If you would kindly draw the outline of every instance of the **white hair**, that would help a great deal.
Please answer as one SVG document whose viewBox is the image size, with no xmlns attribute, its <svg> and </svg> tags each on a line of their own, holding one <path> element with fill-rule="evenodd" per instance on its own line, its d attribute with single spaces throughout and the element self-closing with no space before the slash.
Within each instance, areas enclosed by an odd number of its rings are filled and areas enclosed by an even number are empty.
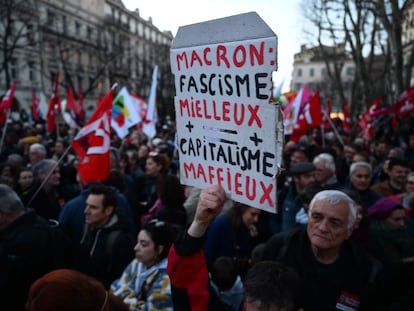
<svg viewBox="0 0 414 311">
<path fill-rule="evenodd" d="M 332 171 L 330 172 L 335 172 L 336 168 L 334 158 L 331 154 L 327 153 L 319 153 L 313 160 L 313 164 L 315 165 L 323 161 L 325 164 L 325 169 Z"/>
<path fill-rule="evenodd" d="M 331 203 L 333 208 L 335 208 L 341 203 L 345 203 L 347 206 L 349 211 L 348 222 L 348 229 L 352 227 L 356 221 L 357 213 L 357 208 L 355 203 L 348 195 L 341 191 L 337 190 L 325 190 L 319 192 L 314 196 L 309 205 L 309 214 L 310 214 L 316 202 L 325 201 Z"/>
<path fill-rule="evenodd" d="M 363 167 L 369 169 L 370 173 L 372 173 L 372 166 L 368 162 L 360 161 L 359 162 L 355 162 L 351 164 L 349 174 L 352 175 L 356 169 L 356 168 Z"/>
<path fill-rule="evenodd" d="M 39 153 L 44 156 L 46 156 L 47 152 L 47 151 L 44 145 L 43 145 L 39 143 L 35 143 L 29 146 L 31 147 L 29 148 L 31 151 L 35 151 Z"/>
</svg>

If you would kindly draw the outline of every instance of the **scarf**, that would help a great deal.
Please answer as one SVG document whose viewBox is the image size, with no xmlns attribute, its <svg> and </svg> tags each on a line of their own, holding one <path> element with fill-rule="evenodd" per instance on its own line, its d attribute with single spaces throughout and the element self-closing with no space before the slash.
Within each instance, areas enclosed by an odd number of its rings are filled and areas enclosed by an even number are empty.
<svg viewBox="0 0 414 311">
<path fill-rule="evenodd" d="M 140 262 L 138 263 L 138 267 L 137 276 L 135 284 L 135 292 L 137 293 L 137 297 L 139 297 L 142 291 L 143 283 L 147 280 L 149 276 L 161 269 L 166 269 L 167 265 L 167 258 L 164 258 L 164 259 L 150 267 L 149 268 L 145 267 L 145 265 Z"/>
<path fill-rule="evenodd" d="M 371 225 L 371 229 L 374 234 L 379 238 L 388 243 L 394 246 L 399 252 L 399 257 L 402 258 L 406 257 L 410 257 L 414 255 L 414 245 L 412 239 L 405 229 L 392 228 L 383 222 L 376 220 L 372 220 Z"/>
</svg>

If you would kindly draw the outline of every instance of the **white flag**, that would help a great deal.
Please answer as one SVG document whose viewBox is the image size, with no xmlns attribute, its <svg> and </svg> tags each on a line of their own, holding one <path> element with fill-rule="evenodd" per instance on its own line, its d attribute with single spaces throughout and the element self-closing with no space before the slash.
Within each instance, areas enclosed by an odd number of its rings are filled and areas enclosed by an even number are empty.
<svg viewBox="0 0 414 311">
<path fill-rule="evenodd" d="M 148 108 L 145 120 L 144 119 L 143 131 L 151 140 L 156 134 L 156 125 L 158 117 L 157 116 L 156 103 L 155 105 L 156 99 L 157 78 L 158 74 L 158 67 L 157 64 L 154 68 L 152 77 L 152 81 L 149 99 L 148 102 Z"/>
</svg>

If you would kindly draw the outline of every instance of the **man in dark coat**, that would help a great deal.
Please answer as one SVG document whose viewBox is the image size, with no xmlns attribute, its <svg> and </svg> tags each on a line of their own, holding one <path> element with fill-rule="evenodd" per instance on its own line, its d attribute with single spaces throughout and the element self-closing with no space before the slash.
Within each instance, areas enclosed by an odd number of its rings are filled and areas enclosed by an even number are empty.
<svg viewBox="0 0 414 311">
<path fill-rule="evenodd" d="M 52 237 L 52 229 L 47 221 L 36 214 L 35 210 L 27 210 L 16 193 L 9 187 L 5 185 L 0 185 L 0 295 L 1 309 L 17 311 L 24 310 L 24 306 L 27 297 L 28 291 L 32 283 L 46 273 L 54 269 L 66 267 L 68 256 L 68 244 L 63 235 L 59 235 L 60 240 L 56 240 L 58 236 Z"/>
<path fill-rule="evenodd" d="M 263 255 L 263 259 L 277 261 L 288 266 L 298 273 L 304 281 L 304 310 L 372 310 L 368 306 L 377 279 L 382 268 L 381 264 L 366 253 L 359 247 L 348 240 L 352 232 L 356 217 L 357 211 L 353 200 L 344 193 L 337 190 L 325 190 L 316 194 L 309 205 L 309 220 L 306 228 L 300 228 L 274 235 L 266 244 Z"/>
<path fill-rule="evenodd" d="M 125 223 L 120 221 L 118 216 L 115 212 L 117 205 L 117 194 L 111 187 L 103 185 L 96 185 L 91 187 L 86 201 L 84 229 L 80 232 L 76 232 L 72 238 L 74 262 L 74 268 L 91 276 L 99 280 L 108 288 L 114 280 L 120 277 L 124 269 L 134 257 L 134 240 L 131 238 L 130 229 Z"/>
</svg>

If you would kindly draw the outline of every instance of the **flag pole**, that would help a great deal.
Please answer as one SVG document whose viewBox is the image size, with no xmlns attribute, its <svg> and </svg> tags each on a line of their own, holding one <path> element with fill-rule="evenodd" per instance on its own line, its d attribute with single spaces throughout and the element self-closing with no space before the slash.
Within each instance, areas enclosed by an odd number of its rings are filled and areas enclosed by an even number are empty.
<svg viewBox="0 0 414 311">
<path fill-rule="evenodd" d="M 326 147 L 325 138 L 325 127 L 323 123 L 320 127 L 321 129 L 322 143 L 322 147 L 324 148 Z"/>
<path fill-rule="evenodd" d="M 30 206 L 30 205 L 34 199 L 35 198 L 46 183 L 51 175 L 58 166 L 63 159 L 69 151 L 71 149 L 71 145 L 69 145 L 65 151 L 63 153 L 51 170 L 50 170 L 41 184 L 33 195 L 30 200 L 27 204 L 26 206 Z"/>
<path fill-rule="evenodd" d="M 7 120 L 9 119 L 11 111 L 11 109 L 9 109 L 6 116 L 6 119 L 2 134 L 0 144 L 0 153 L 1 155 L 2 148 L 4 143 L 6 131 L 7 131 L 7 127 L 8 123 Z"/>
<path fill-rule="evenodd" d="M 328 117 L 326 112 L 324 109 L 323 112 L 324 114 L 331 126 L 334 131 L 335 134 L 339 142 L 344 146 L 344 143 L 337 130 L 335 126 L 330 118 L 331 117 Z"/>
</svg>

